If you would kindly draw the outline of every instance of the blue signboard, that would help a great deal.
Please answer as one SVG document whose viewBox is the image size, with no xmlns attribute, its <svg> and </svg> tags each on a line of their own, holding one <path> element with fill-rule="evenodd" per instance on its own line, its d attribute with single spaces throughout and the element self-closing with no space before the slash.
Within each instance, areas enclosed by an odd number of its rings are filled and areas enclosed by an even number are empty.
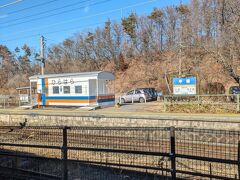
<svg viewBox="0 0 240 180">
<path fill-rule="evenodd" d="M 196 87 L 197 81 L 196 77 L 192 76 L 192 77 L 174 78 L 173 79 L 173 94 L 178 95 L 192 95 L 196 94 Z"/>
<path fill-rule="evenodd" d="M 193 85 L 197 83 L 197 81 L 196 77 L 184 77 L 182 78 L 173 78 L 173 85 L 191 85 L 189 84 Z"/>
</svg>

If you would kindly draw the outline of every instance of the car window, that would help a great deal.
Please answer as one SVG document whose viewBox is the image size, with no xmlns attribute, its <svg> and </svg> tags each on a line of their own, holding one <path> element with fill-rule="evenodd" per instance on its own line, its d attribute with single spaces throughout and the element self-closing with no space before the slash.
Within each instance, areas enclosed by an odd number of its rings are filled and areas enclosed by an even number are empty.
<svg viewBox="0 0 240 180">
<path fill-rule="evenodd" d="M 229 93 L 232 94 L 239 94 L 240 92 L 240 87 L 238 86 L 232 86 L 231 88 L 230 86 Z"/>
<path fill-rule="evenodd" d="M 136 89 L 135 94 L 141 94 L 141 91 L 137 90 Z"/>
<path fill-rule="evenodd" d="M 240 87 L 232 87 L 233 90 L 235 90 L 239 91 L 240 89 Z"/>
<path fill-rule="evenodd" d="M 134 90 L 130 91 L 126 94 L 128 95 L 132 95 L 134 91 L 132 91 Z"/>
<path fill-rule="evenodd" d="M 143 93 L 151 93 L 146 89 L 142 90 L 145 92 Z"/>
</svg>

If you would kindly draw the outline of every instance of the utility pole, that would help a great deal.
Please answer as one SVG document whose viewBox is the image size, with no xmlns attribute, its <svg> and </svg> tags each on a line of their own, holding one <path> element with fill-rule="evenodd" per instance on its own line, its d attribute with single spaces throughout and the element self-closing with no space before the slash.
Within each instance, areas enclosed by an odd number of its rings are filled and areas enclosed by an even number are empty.
<svg viewBox="0 0 240 180">
<path fill-rule="evenodd" d="M 181 77 L 182 73 L 182 45 L 180 41 L 180 50 L 179 63 L 179 77 Z"/>
<path fill-rule="evenodd" d="M 41 74 L 44 75 L 45 61 L 44 51 L 45 47 L 45 41 L 43 36 L 41 36 L 40 39 L 40 54 L 41 68 Z"/>
<path fill-rule="evenodd" d="M 180 42 L 179 43 L 180 47 L 180 51 L 179 54 L 180 52 L 179 63 L 179 77 L 183 76 L 182 75 L 182 44 L 183 30 L 182 24 L 183 22 L 183 17 L 182 12 L 180 16 L 181 20 L 181 33 L 179 39 L 180 37 Z M 182 6 L 182 1 L 180 3 Z"/>
</svg>

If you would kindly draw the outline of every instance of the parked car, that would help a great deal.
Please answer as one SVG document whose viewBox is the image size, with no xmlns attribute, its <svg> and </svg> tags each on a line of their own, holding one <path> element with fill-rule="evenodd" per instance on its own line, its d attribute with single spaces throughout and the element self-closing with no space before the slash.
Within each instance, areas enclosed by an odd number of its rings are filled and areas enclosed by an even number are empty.
<svg viewBox="0 0 240 180">
<path fill-rule="evenodd" d="M 231 86 L 229 90 L 229 94 L 240 94 L 240 86 Z"/>
<path fill-rule="evenodd" d="M 240 94 L 240 86 L 231 86 L 229 90 L 229 94 L 233 94 L 233 95 L 232 97 L 231 95 L 229 100 L 233 102 L 237 102 L 237 97 L 235 96 L 234 95 Z"/>
<path fill-rule="evenodd" d="M 121 99 L 121 103 L 130 102 L 135 101 L 133 102 L 137 102 L 144 103 L 145 101 L 146 98 L 146 101 L 150 101 L 151 100 L 151 96 L 149 92 L 145 91 L 142 89 L 134 89 L 136 90 L 132 90 L 126 93 L 120 97 Z"/>
<path fill-rule="evenodd" d="M 157 90 L 154 88 L 138 88 L 138 90 L 143 90 L 145 92 L 150 94 L 151 98 L 151 100 L 157 100 L 158 94 Z"/>
<path fill-rule="evenodd" d="M 163 95 L 162 91 L 157 91 L 157 95 L 158 97 L 162 97 Z"/>
</svg>

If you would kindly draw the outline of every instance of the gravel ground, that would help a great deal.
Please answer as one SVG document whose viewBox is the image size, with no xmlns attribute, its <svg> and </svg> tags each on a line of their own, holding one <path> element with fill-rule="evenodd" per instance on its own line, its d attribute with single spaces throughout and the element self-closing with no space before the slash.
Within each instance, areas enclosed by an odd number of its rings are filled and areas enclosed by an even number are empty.
<svg viewBox="0 0 240 180">
<path fill-rule="evenodd" d="M 98 111 L 105 111 L 122 112 L 163 112 L 164 108 L 163 109 L 163 104 L 159 102 L 153 101 L 154 102 L 140 103 L 133 103 L 135 104 L 130 103 L 126 103 L 121 105 L 122 106 L 109 107 L 97 110 Z"/>
</svg>

